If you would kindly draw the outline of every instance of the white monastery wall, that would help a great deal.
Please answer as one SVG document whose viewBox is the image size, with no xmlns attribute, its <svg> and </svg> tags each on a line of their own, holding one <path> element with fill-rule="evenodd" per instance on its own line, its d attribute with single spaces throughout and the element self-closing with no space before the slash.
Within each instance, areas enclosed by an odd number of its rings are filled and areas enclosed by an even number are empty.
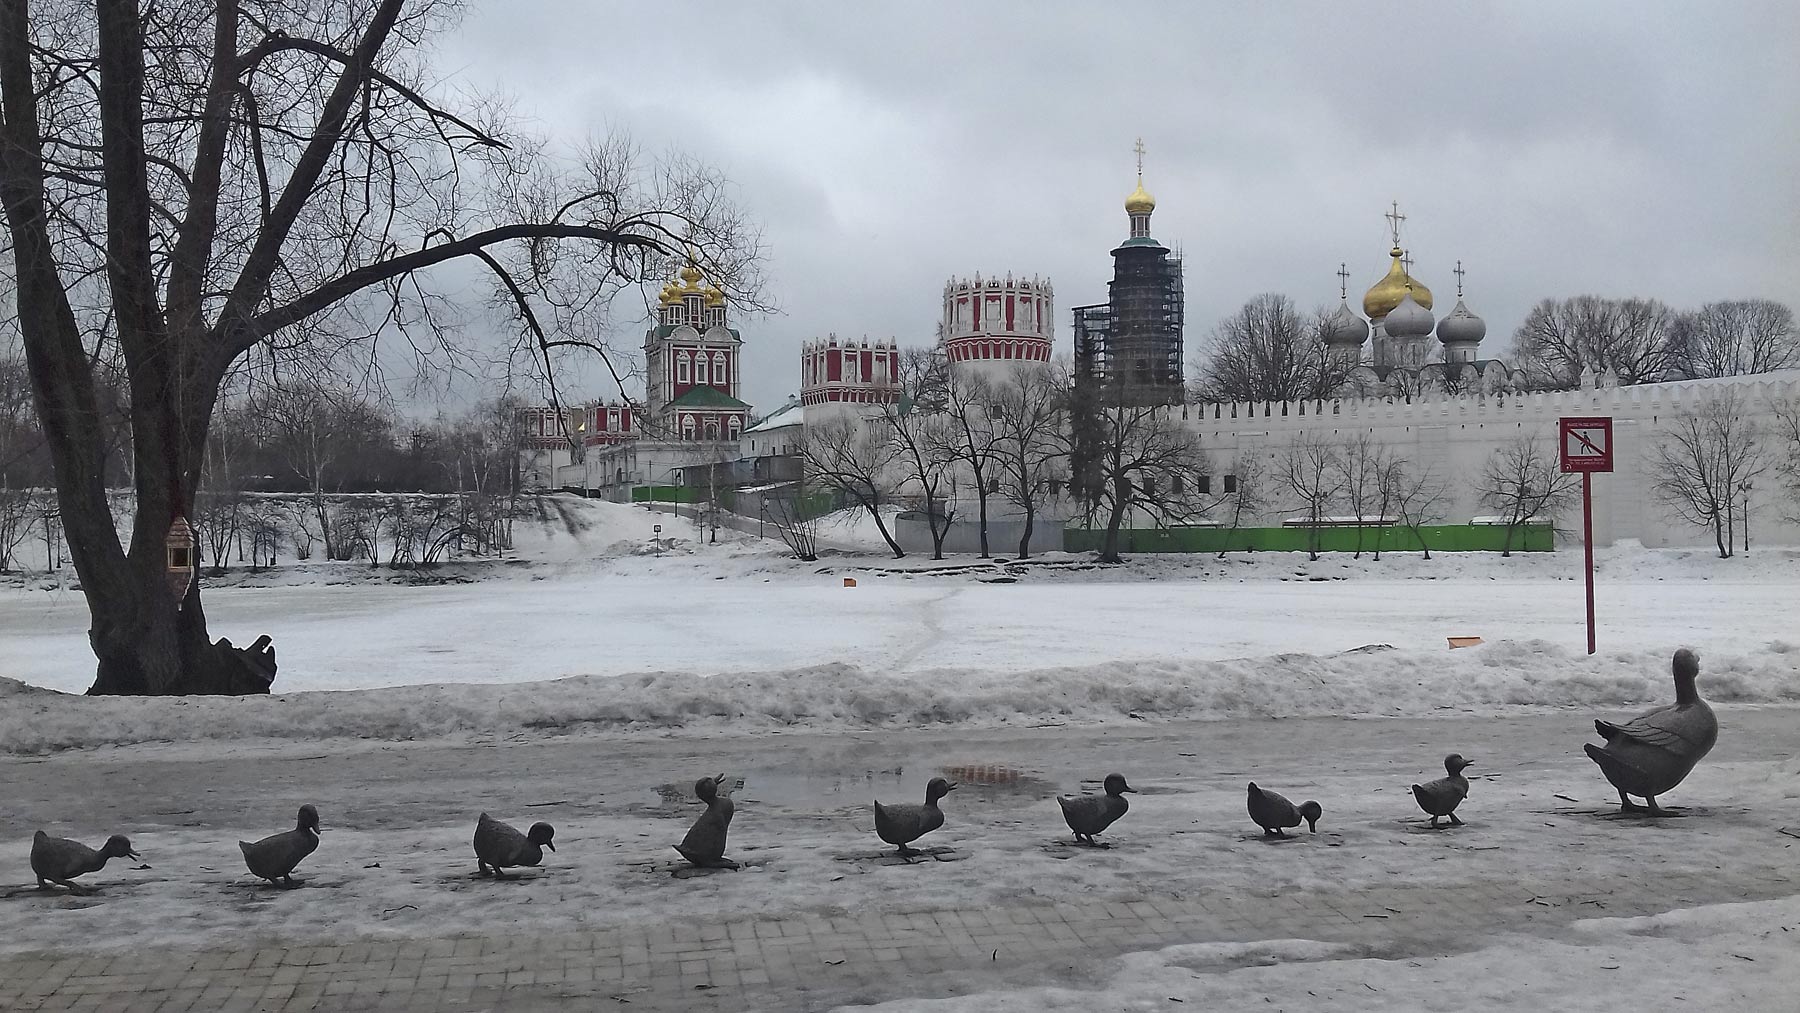
<svg viewBox="0 0 1800 1013">
<path fill-rule="evenodd" d="M 1655 447 L 1672 422 L 1731 390 L 1739 397 L 1741 410 L 1761 425 L 1767 454 L 1780 452 L 1773 438 L 1774 411 L 1781 405 L 1800 404 L 1800 373 L 1789 372 L 1766 378 L 1744 377 L 1543 393 L 1518 393 L 1415 400 L 1383 399 L 1185 406 L 1178 411 L 1199 434 L 1219 474 L 1232 472 L 1232 462 L 1248 454 L 1259 458 L 1270 508 L 1257 523 L 1274 526 L 1297 511 L 1278 486 L 1280 461 L 1296 435 L 1315 431 L 1341 443 L 1366 433 L 1381 444 L 1401 451 L 1417 467 L 1429 467 L 1447 486 L 1442 523 L 1460 523 L 1494 512 L 1479 503 L 1479 477 L 1491 453 L 1522 435 L 1538 437 L 1555 457 L 1558 419 L 1564 416 L 1612 416 L 1616 470 L 1593 477 L 1594 533 L 1597 546 L 1634 538 L 1651 547 L 1711 544 L 1711 530 L 1686 523 L 1655 497 L 1652 463 Z M 1780 482 L 1771 471 L 1756 482 L 1751 498 L 1751 544 L 1800 544 L 1800 526 L 1780 520 Z M 1579 505 L 1556 522 L 1579 538 Z"/>
</svg>

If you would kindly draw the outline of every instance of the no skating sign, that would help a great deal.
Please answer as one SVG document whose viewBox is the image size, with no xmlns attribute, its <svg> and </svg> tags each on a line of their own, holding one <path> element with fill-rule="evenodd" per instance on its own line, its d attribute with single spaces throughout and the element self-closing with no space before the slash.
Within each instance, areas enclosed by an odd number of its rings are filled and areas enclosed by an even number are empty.
<svg viewBox="0 0 1800 1013">
<path fill-rule="evenodd" d="M 1612 417 L 1565 417 L 1560 419 L 1560 470 L 1565 473 L 1609 473 L 1613 471 Z"/>
</svg>

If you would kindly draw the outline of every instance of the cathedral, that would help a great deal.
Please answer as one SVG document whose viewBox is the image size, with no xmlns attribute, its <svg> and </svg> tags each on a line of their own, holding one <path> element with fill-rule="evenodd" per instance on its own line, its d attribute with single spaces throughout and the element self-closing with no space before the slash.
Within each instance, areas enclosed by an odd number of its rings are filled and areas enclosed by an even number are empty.
<svg viewBox="0 0 1800 1013">
<path fill-rule="evenodd" d="M 1456 262 L 1457 302 L 1452 311 L 1434 322 L 1432 292 L 1411 274 L 1411 260 L 1400 244 L 1403 216 L 1396 201 L 1387 216 L 1391 231 L 1390 265 L 1385 275 L 1364 294 L 1360 316 L 1348 306 L 1346 289 L 1340 288 L 1340 307 L 1326 320 L 1322 338 L 1334 376 L 1341 378 L 1338 394 L 1347 397 L 1410 397 L 1429 394 L 1496 393 L 1517 388 L 1523 379 L 1499 360 L 1480 358 L 1480 345 L 1486 334 L 1486 322 L 1467 307 L 1463 295 L 1461 261 Z M 1348 274 L 1340 264 L 1340 281 L 1347 280 Z M 1365 344 L 1372 344 L 1372 354 L 1365 354 Z"/>
</svg>

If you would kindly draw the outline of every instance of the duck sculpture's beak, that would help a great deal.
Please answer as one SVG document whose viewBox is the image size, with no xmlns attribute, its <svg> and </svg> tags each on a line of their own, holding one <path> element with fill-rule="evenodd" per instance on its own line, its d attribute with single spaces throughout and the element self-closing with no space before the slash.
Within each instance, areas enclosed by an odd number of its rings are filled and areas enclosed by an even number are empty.
<svg viewBox="0 0 1800 1013">
<path fill-rule="evenodd" d="M 553 842 L 545 841 L 545 847 L 548 847 L 552 852 L 556 852 L 556 848 Z"/>
<path fill-rule="evenodd" d="M 959 782 L 952 782 L 947 785 L 946 791 L 955 790 L 959 787 Z"/>
<path fill-rule="evenodd" d="M 134 850 L 128 850 L 127 855 L 133 860 L 141 860 L 139 853 Z"/>
</svg>

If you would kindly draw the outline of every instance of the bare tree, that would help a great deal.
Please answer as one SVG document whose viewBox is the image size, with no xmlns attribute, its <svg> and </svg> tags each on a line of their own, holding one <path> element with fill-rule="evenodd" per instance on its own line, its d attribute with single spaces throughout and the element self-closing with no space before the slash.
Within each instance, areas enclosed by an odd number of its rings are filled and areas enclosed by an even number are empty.
<svg viewBox="0 0 1800 1013">
<path fill-rule="evenodd" d="M 348 559 L 334 533 L 326 494 L 342 490 L 334 480 L 339 465 L 351 460 L 377 440 L 384 439 L 391 426 L 377 408 L 348 391 L 308 381 L 261 388 L 250 402 L 249 412 L 258 422 L 260 440 L 278 454 L 289 470 L 306 484 L 314 506 L 319 535 L 328 559 Z"/>
<path fill-rule="evenodd" d="M 994 401 L 994 385 L 982 374 L 974 370 L 949 369 L 943 387 L 946 412 L 950 423 L 944 431 L 952 455 L 968 472 L 975 490 L 980 556 L 991 556 L 988 537 L 989 507 L 995 484 L 993 476 L 1000 466 L 997 460 L 997 446 L 1000 439 L 1000 430 L 992 416 Z"/>
<path fill-rule="evenodd" d="M 902 491 L 912 490 L 923 504 L 932 546 L 932 559 L 943 559 L 943 544 L 952 523 L 955 503 L 957 452 L 956 423 L 947 411 L 928 411 L 925 398 L 944 395 L 945 385 L 935 369 L 935 358 L 929 349 L 911 349 L 902 354 L 900 365 L 900 399 L 882 406 L 880 420 L 895 448 Z"/>
<path fill-rule="evenodd" d="M 1348 379 L 1349 367 L 1332 362 L 1323 338 L 1326 315 L 1322 311 L 1304 318 L 1285 295 L 1265 292 L 1250 299 L 1233 315 L 1220 321 L 1210 336 L 1197 368 L 1197 390 L 1202 402 L 1261 402 L 1306 400 L 1330 397 Z"/>
<path fill-rule="evenodd" d="M 1689 378 L 1719 377 L 1765 373 L 1800 365 L 1800 332 L 1796 331 L 1793 313 L 1786 305 L 1768 300 L 1710 302 L 1697 310 L 1678 314 L 1673 322 L 1670 340 L 1674 350 L 1674 372 Z"/>
<path fill-rule="evenodd" d="M 817 560 L 819 516 L 809 505 L 810 499 L 802 489 L 793 496 L 777 497 L 770 501 L 775 510 L 772 519 L 779 535 L 796 559 L 809 562 Z"/>
<path fill-rule="evenodd" d="M 1656 496 L 1687 522 L 1712 529 L 1721 559 L 1732 557 L 1740 500 L 1746 495 L 1753 480 L 1767 469 L 1760 426 L 1743 408 L 1735 392 L 1730 391 L 1675 418 L 1655 447 L 1652 468 Z"/>
<path fill-rule="evenodd" d="M 0 572 L 11 571 L 14 551 L 29 533 L 29 517 L 34 508 L 32 487 L 37 476 L 31 460 L 43 444 L 31 410 L 31 388 L 24 362 L 9 355 L 0 355 Z"/>
<path fill-rule="evenodd" d="M 1577 475 L 1561 473 L 1556 451 L 1534 436 L 1521 436 L 1493 450 L 1478 481 L 1477 491 L 1480 501 L 1503 518 L 1506 529 L 1502 556 L 1510 556 L 1516 533 L 1525 525 L 1540 518 L 1552 520 L 1567 507 L 1577 484 Z"/>
<path fill-rule="evenodd" d="M 1360 558 L 1368 522 L 1372 518 L 1383 524 L 1386 519 L 1386 504 L 1383 496 L 1388 490 L 1380 478 L 1389 465 L 1389 454 L 1368 432 L 1361 432 L 1339 445 L 1335 456 L 1343 502 L 1355 519 L 1356 545 L 1352 558 Z M 1379 559 L 1379 541 L 1374 555 Z"/>
<path fill-rule="evenodd" d="M 1774 414 L 1775 467 L 1787 497 L 1780 516 L 1790 523 L 1800 524 L 1800 402 L 1789 402 L 1776 407 Z"/>
<path fill-rule="evenodd" d="M 1448 489 L 1446 485 L 1429 466 L 1417 467 L 1398 454 L 1390 456 L 1379 477 L 1383 485 L 1382 497 L 1418 542 L 1426 560 L 1431 558 L 1430 548 L 1423 534 L 1423 527 L 1439 520 Z"/>
<path fill-rule="evenodd" d="M 1515 365 L 1525 370 L 1534 387 L 1553 389 L 1571 389 L 1579 386 L 1583 371 L 1611 370 L 1624 385 L 1664 380 L 1677 361 L 1671 333 L 1674 314 L 1658 301 L 1633 298 L 1619 300 L 1586 295 L 1563 300 L 1546 299 L 1533 308 L 1514 334 Z"/>
<path fill-rule="evenodd" d="M 455 5 L 427 0 L 246 4 L 239 0 L 97 0 L 0 0 L 0 199 L 5 207 L 18 323 L 55 472 L 61 517 L 92 620 L 89 639 L 99 662 L 92 693 L 231 692 L 246 688 L 237 657 L 210 642 L 198 581 L 178 600 L 165 577 L 164 540 L 174 518 L 191 513 L 212 411 L 226 377 L 252 357 L 320 366 L 355 349 L 372 354 L 377 337 L 403 340 L 426 368 L 454 366 L 462 357 L 453 298 L 478 270 L 494 278 L 494 301 L 518 319 L 517 341 L 548 369 L 563 348 L 606 349 L 588 336 L 614 296 L 688 251 L 740 302 L 753 295 L 759 241 L 727 199 L 725 181 L 681 162 L 642 168 L 628 143 L 595 144 L 568 160 L 510 126 L 504 103 L 476 98 L 459 110 L 436 98 L 429 41 L 453 22 Z M 129 544 L 122 544 L 106 500 L 105 375 L 115 370 L 125 378 L 135 504 Z M 468 265 L 456 278 L 433 278 L 434 267 Z"/>
<path fill-rule="evenodd" d="M 893 486 L 897 464 L 898 451 L 884 423 L 865 421 L 849 415 L 838 415 L 807 426 L 800 454 L 806 483 L 840 496 L 844 501 L 867 510 L 895 558 L 902 558 L 906 554 L 890 532 L 882 511 L 894 502 Z"/>
<path fill-rule="evenodd" d="M 1188 521 L 1203 514 L 1216 502 L 1200 491 L 1200 478 L 1209 473 L 1209 463 L 1196 434 L 1184 426 L 1175 414 L 1164 406 L 1107 405 L 1096 412 L 1099 439 L 1093 464 L 1096 481 L 1088 507 L 1090 516 L 1104 512 L 1106 528 L 1099 559 L 1103 562 L 1120 562 L 1119 537 L 1125 520 L 1136 515 L 1159 525 Z"/>
<path fill-rule="evenodd" d="M 1306 512 L 1309 561 L 1319 559 L 1320 533 L 1326 518 L 1343 493 L 1343 470 L 1338 447 L 1322 434 L 1314 432 L 1304 432 L 1294 436 L 1281 460 L 1280 479 L 1283 485 L 1298 501 L 1298 507 Z"/>
<path fill-rule="evenodd" d="M 1066 363 L 1042 364 L 1021 363 L 990 389 L 989 407 L 997 487 L 1007 500 L 1021 509 L 1024 520 L 1016 557 L 1028 558 L 1037 514 L 1048 497 L 1051 484 L 1063 480 L 1068 449 L 1061 422 L 1070 382 Z"/>
<path fill-rule="evenodd" d="M 1266 505 L 1263 465 L 1254 454 L 1240 454 L 1232 463 L 1232 471 L 1225 476 L 1223 507 L 1229 514 L 1225 540 L 1221 544 L 1218 559 L 1226 558 L 1231 534 L 1239 530 L 1245 517 L 1255 517 Z"/>
</svg>

